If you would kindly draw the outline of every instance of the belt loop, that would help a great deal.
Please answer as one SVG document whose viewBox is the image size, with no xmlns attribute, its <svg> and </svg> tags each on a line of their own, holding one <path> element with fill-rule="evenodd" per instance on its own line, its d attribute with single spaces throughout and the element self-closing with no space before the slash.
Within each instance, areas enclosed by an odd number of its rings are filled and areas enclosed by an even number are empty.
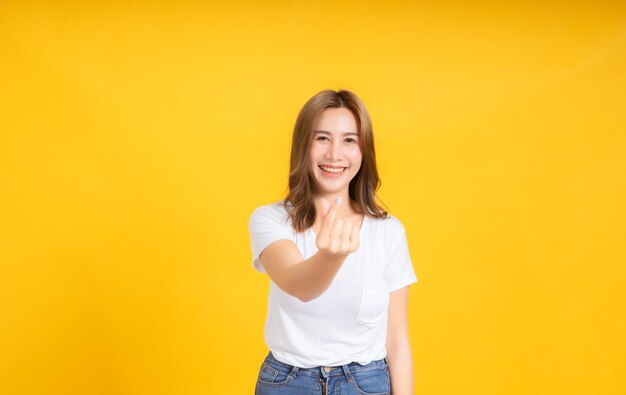
<svg viewBox="0 0 626 395">
<path fill-rule="evenodd" d="M 291 372 L 288 374 L 293 378 L 297 377 L 296 376 L 298 371 L 299 371 L 299 367 L 295 366 L 293 366 L 293 368 Z"/>
<path fill-rule="evenodd" d="M 348 365 L 342 365 L 343 370 L 346 377 L 347 377 L 347 381 L 350 382 L 354 381 L 353 377 Z"/>
</svg>

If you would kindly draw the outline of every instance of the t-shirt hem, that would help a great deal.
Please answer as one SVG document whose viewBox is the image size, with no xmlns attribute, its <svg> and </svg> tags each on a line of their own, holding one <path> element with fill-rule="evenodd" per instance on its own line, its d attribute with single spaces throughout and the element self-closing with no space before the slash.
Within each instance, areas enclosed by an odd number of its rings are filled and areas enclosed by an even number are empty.
<svg viewBox="0 0 626 395">
<path fill-rule="evenodd" d="M 259 261 L 258 266 L 256 262 L 258 258 L 252 260 L 252 266 L 255 270 L 256 271 L 260 273 L 266 273 L 266 272 L 260 260 Z"/>
<path fill-rule="evenodd" d="M 302 369 L 306 369 L 317 368 L 323 366 L 332 366 L 336 367 L 350 364 L 351 363 L 357 363 L 364 366 L 376 360 L 380 360 L 386 358 L 387 354 L 385 347 L 377 353 L 365 356 L 365 355 L 358 356 L 346 359 L 335 360 L 334 362 L 329 362 L 324 363 L 320 361 L 312 362 L 314 361 L 305 361 L 291 358 L 290 356 L 274 350 L 270 348 L 270 352 L 273 358 L 282 363 L 291 366 L 297 366 Z"/>
</svg>

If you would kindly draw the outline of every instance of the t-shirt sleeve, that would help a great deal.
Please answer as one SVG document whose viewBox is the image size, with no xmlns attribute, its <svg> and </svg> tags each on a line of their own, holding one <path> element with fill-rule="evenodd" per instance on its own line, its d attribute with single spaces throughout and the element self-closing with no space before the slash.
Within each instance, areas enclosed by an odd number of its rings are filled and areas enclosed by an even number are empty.
<svg viewBox="0 0 626 395">
<path fill-rule="evenodd" d="M 275 241 L 283 239 L 291 240 L 295 242 L 295 236 L 291 226 L 287 222 L 287 215 L 279 207 L 263 206 L 254 210 L 249 219 L 249 229 L 252 254 L 252 265 L 254 269 L 262 273 L 266 273 L 259 258 L 262 251 L 268 246 Z"/>
<path fill-rule="evenodd" d="M 388 237 L 387 264 L 385 275 L 388 286 L 388 292 L 391 292 L 418 281 L 414 270 L 409 252 L 408 244 L 405 229 L 399 220 L 393 218 L 389 231 Z"/>
</svg>

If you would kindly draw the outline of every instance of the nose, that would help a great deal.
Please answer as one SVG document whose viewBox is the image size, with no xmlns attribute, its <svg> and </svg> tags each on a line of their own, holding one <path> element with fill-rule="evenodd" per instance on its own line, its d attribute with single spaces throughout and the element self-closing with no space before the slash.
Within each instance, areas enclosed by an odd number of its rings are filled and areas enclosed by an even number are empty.
<svg viewBox="0 0 626 395">
<path fill-rule="evenodd" d="M 331 160 L 334 161 L 340 157 L 341 151 L 341 141 L 335 139 L 330 145 L 329 143 L 329 147 L 326 152 L 326 157 Z"/>
</svg>

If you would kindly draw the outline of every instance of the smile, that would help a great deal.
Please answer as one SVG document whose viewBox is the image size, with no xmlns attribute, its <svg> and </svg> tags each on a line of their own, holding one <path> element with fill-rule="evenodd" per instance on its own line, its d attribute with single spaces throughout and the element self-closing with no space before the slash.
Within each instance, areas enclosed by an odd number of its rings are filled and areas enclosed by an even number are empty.
<svg viewBox="0 0 626 395">
<path fill-rule="evenodd" d="M 327 172 L 336 173 L 340 173 L 346 170 L 347 168 L 345 167 L 341 168 L 337 168 L 322 166 L 320 165 L 319 167 L 323 170 Z"/>
<path fill-rule="evenodd" d="M 319 167 L 322 171 L 322 174 L 327 177 L 339 177 L 345 172 L 347 168 L 335 168 L 323 166 L 320 165 Z"/>
</svg>

